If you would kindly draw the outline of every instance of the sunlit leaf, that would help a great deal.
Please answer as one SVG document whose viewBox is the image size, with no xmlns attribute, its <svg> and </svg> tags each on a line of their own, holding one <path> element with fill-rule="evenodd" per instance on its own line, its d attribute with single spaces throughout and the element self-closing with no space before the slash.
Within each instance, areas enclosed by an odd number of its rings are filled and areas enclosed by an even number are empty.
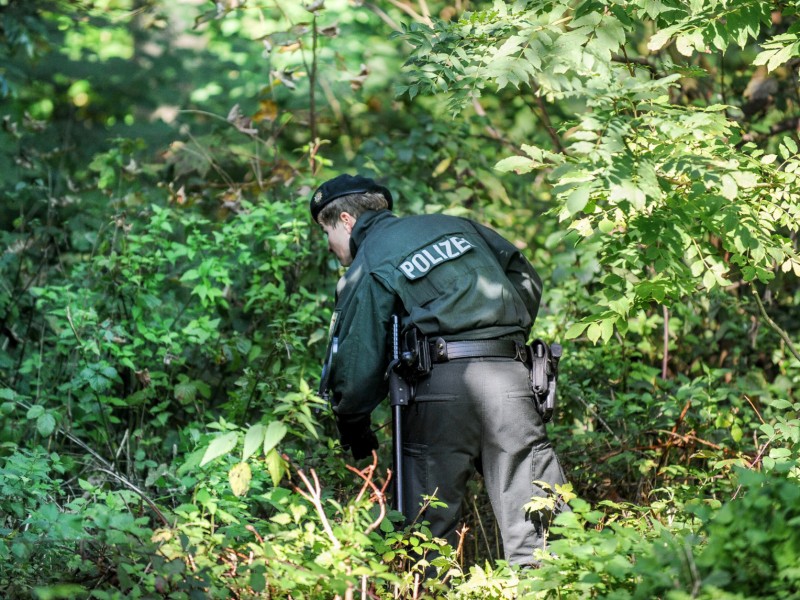
<svg viewBox="0 0 800 600">
<path fill-rule="evenodd" d="M 288 431 L 286 426 L 281 421 L 273 421 L 267 426 L 264 437 L 264 442 L 263 450 L 265 454 L 268 454 L 284 437 Z"/>
<path fill-rule="evenodd" d="M 285 463 L 277 451 L 274 449 L 268 452 L 265 459 L 270 477 L 274 486 L 278 486 L 286 470 Z"/>
<path fill-rule="evenodd" d="M 228 432 L 218 436 L 213 439 L 206 450 L 200 463 L 201 467 L 218 458 L 230 452 L 236 445 L 238 437 L 236 432 Z"/>
<path fill-rule="evenodd" d="M 249 428 L 245 435 L 243 446 L 243 453 L 242 462 L 247 461 L 259 448 L 264 441 L 266 435 L 267 429 L 263 424 L 256 424 Z"/>
</svg>

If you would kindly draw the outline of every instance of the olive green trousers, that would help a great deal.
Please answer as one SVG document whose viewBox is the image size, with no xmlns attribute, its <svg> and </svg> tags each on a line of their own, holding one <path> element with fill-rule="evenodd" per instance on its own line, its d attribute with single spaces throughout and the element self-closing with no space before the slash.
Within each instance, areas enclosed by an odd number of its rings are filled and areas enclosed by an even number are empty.
<svg viewBox="0 0 800 600">
<path fill-rule="evenodd" d="M 552 516 L 549 512 L 527 513 L 522 507 L 535 496 L 547 496 L 546 492 L 535 482 L 543 481 L 552 486 L 566 482 L 562 468 L 547 436 L 545 426 L 535 408 L 526 366 L 518 361 L 496 358 L 456 359 L 435 365 L 430 375 L 418 382 L 414 402 L 403 411 L 404 499 L 407 522 L 428 521 L 433 535 L 445 538 L 455 546 L 462 507 L 468 481 L 476 470 L 482 473 L 501 535 L 506 560 L 512 564 L 532 564 L 534 548 L 544 548 L 547 527 Z M 434 496 L 447 507 L 428 507 L 420 514 L 424 496 Z"/>
</svg>

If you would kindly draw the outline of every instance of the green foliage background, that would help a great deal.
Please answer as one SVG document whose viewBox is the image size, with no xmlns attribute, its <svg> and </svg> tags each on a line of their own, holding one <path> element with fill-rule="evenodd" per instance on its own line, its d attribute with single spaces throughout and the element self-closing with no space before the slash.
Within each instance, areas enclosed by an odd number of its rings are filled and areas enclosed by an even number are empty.
<svg viewBox="0 0 800 600">
<path fill-rule="evenodd" d="M 0 517 L 0 596 L 11 598 L 333 598 L 793 598 L 800 579 L 799 448 L 799 225 L 800 23 L 797 4 L 754 0 L 639 0 L 290 2 L 243 0 L 0 0 Z M 420 524 L 403 531 L 384 494 L 390 462 L 388 428 L 376 463 L 352 465 L 337 443 L 328 408 L 314 395 L 339 268 L 307 214 L 307 198 L 316 185 L 342 170 L 376 176 L 395 192 L 397 213 L 442 212 L 469 216 L 496 228 L 525 251 L 545 279 L 545 301 L 533 335 L 564 342 L 559 411 L 551 432 L 572 483 L 552 493 L 569 500 L 574 511 L 559 518 L 539 569 L 524 572 L 506 565 L 480 479 L 465 509 L 468 530 L 459 549 L 443 546 Z M 432 561 L 440 578 L 419 577 Z M 383 406 L 374 422 L 389 419 Z"/>
</svg>

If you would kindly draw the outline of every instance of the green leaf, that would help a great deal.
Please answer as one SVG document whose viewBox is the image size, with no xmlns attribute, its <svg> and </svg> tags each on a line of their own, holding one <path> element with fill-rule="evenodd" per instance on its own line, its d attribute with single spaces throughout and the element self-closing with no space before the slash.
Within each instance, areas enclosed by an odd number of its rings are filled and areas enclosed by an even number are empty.
<svg viewBox="0 0 800 600">
<path fill-rule="evenodd" d="M 729 200 L 735 200 L 738 195 L 738 186 L 734 178 L 730 174 L 725 174 L 721 179 L 721 187 L 720 189 L 722 196 Z"/>
<path fill-rule="evenodd" d="M 587 336 L 594 344 L 598 341 L 602 334 L 602 330 L 600 324 L 595 322 L 590 324 L 587 330 Z"/>
<path fill-rule="evenodd" d="M 206 450 L 200 463 L 201 467 L 218 458 L 230 452 L 235 446 L 238 440 L 238 436 L 236 432 L 228 432 L 214 438 Z"/>
<path fill-rule="evenodd" d="M 501 172 L 506 172 L 513 171 L 518 174 L 524 174 L 529 172 L 534 168 L 535 164 L 530 158 L 519 156 L 512 156 L 501 160 L 495 164 L 495 169 Z"/>
<path fill-rule="evenodd" d="M 648 50 L 653 51 L 658 51 L 666 44 L 678 28 L 676 27 L 669 27 L 655 33 L 650 39 L 647 45 Z"/>
<path fill-rule="evenodd" d="M 197 387 L 193 381 L 186 380 L 175 385 L 173 392 L 175 399 L 179 401 L 182 404 L 190 404 L 195 400 L 197 392 Z"/>
<path fill-rule="evenodd" d="M 199 278 L 200 274 L 198 270 L 194 269 L 191 269 L 186 271 L 180 279 L 180 281 L 191 281 Z"/>
<path fill-rule="evenodd" d="M 715 288 L 717 284 L 715 275 L 712 270 L 708 270 L 704 273 L 703 280 L 703 285 L 706 289 L 711 290 Z"/>
<path fill-rule="evenodd" d="M 43 437 L 47 437 L 51 435 L 55 429 L 56 421 L 52 414 L 48 413 L 44 413 L 38 417 L 36 425 L 38 433 Z"/>
<path fill-rule="evenodd" d="M 281 421 L 273 421 L 268 426 L 265 433 L 264 442 L 264 453 L 267 454 L 283 439 L 287 432 L 287 428 Z"/>
<path fill-rule="evenodd" d="M 615 223 L 613 221 L 603 218 L 598 224 L 598 229 L 603 233 L 607 234 L 613 231 L 615 227 Z"/>
<path fill-rule="evenodd" d="M 614 327 L 614 323 L 615 319 L 611 318 L 602 320 L 600 324 L 601 330 L 601 335 L 604 342 L 608 342 L 613 335 Z"/>
<path fill-rule="evenodd" d="M 228 477 L 231 488 L 235 496 L 243 496 L 249 489 L 252 476 L 251 468 L 247 462 L 241 462 L 230 469 Z"/>
<path fill-rule="evenodd" d="M 242 461 L 247 461 L 259 448 L 264 441 L 267 429 L 263 424 L 256 424 L 249 428 L 245 435 L 243 447 L 243 456 Z"/>
<path fill-rule="evenodd" d="M 574 215 L 584 209 L 589 199 L 590 193 L 590 188 L 588 185 L 584 185 L 572 190 L 566 200 L 566 206 L 570 215 Z"/>
<path fill-rule="evenodd" d="M 32 405 L 27 412 L 26 417 L 29 419 L 35 419 L 42 415 L 45 411 L 44 407 L 40 405 Z"/>
<path fill-rule="evenodd" d="M 273 484 L 276 488 L 278 486 L 285 472 L 286 468 L 283 460 L 280 456 L 277 451 L 273 449 L 266 456 L 266 462 L 269 474 Z"/>
<path fill-rule="evenodd" d="M 568 328 L 565 334 L 565 338 L 570 339 L 574 339 L 580 336 L 589 325 L 586 323 L 575 323 Z"/>
</svg>

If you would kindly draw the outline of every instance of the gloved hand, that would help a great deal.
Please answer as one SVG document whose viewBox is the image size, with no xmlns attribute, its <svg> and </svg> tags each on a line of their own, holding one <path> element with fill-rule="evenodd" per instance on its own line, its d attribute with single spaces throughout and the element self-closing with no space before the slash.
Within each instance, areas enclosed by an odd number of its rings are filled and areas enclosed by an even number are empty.
<svg viewBox="0 0 800 600">
<path fill-rule="evenodd" d="M 341 418 L 337 418 L 336 424 L 340 434 L 340 442 L 345 450 L 349 449 L 352 453 L 354 458 L 358 460 L 371 456 L 372 450 L 377 450 L 379 445 L 377 438 L 371 427 L 370 419 L 368 416 L 352 420 Z"/>
</svg>

